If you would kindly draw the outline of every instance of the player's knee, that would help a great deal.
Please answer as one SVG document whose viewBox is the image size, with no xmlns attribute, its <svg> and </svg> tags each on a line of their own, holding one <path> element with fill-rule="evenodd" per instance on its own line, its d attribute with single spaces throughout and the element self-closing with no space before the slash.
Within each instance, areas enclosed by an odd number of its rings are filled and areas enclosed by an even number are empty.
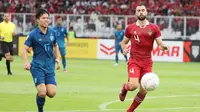
<svg viewBox="0 0 200 112">
<path fill-rule="evenodd" d="M 133 91 L 138 88 L 139 84 L 137 83 L 128 83 L 128 88 L 126 88 L 130 91 Z"/>
<path fill-rule="evenodd" d="M 65 59 L 65 56 L 62 56 L 62 59 Z"/>
<path fill-rule="evenodd" d="M 46 92 L 38 92 L 38 96 L 42 97 L 42 98 L 46 97 Z"/>
<path fill-rule="evenodd" d="M 10 61 L 13 62 L 14 60 L 13 56 L 10 56 Z"/>
<path fill-rule="evenodd" d="M 53 98 L 56 94 L 56 92 L 48 92 L 47 95 L 49 98 Z"/>
<path fill-rule="evenodd" d="M 10 62 L 11 58 L 10 56 L 9 56 L 5 56 L 6 60 L 9 60 Z"/>
</svg>

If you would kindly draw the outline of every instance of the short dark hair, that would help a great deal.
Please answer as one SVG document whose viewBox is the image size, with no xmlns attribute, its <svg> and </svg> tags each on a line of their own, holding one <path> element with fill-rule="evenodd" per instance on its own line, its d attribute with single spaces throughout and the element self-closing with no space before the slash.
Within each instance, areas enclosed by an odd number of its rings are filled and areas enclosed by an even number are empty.
<svg viewBox="0 0 200 112">
<path fill-rule="evenodd" d="M 147 5 L 143 3 L 140 3 L 136 6 L 145 6 L 143 7 L 147 8 Z"/>
<path fill-rule="evenodd" d="M 50 15 L 48 11 L 45 9 L 41 8 L 37 10 L 36 15 L 35 14 L 36 19 L 39 19 L 42 15 L 46 13 L 46 14 Z"/>
<path fill-rule="evenodd" d="M 57 16 L 56 20 L 61 18 L 62 20 L 62 17 L 61 16 Z"/>
</svg>

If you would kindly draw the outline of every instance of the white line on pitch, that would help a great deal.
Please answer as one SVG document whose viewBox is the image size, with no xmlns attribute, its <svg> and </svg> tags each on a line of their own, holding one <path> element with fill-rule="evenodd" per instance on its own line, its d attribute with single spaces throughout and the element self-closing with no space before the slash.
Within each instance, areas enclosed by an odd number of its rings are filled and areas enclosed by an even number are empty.
<svg viewBox="0 0 200 112">
<path fill-rule="evenodd" d="M 116 111 L 114 112 L 119 111 L 121 111 L 119 112 L 126 110 L 124 109 L 109 109 L 105 110 L 61 110 L 47 111 L 45 112 L 103 112 Z M 141 110 L 151 111 L 156 110 L 161 110 L 159 111 L 164 110 L 174 110 L 189 109 L 195 109 L 200 108 L 200 107 L 175 107 L 171 108 L 144 108 L 136 109 L 140 111 Z M 6 111 L 9 112 L 23 112 L 21 111 Z M 26 112 L 37 112 L 35 111 L 23 111 Z M 0 112 L 4 112 L 2 111 L 0 111 Z"/>
<path fill-rule="evenodd" d="M 164 96 L 160 96 L 148 97 L 145 99 L 150 99 L 163 98 L 171 98 L 182 97 L 186 97 L 190 96 L 191 97 L 195 97 L 200 96 L 200 94 L 195 94 L 191 95 L 178 95 Z M 121 102 L 119 100 L 115 100 L 113 101 L 107 102 L 100 105 L 99 106 L 100 109 L 103 110 L 108 110 L 107 107 L 109 105 L 114 103 Z M 128 100 L 134 100 L 132 99 L 125 99 Z"/>
</svg>

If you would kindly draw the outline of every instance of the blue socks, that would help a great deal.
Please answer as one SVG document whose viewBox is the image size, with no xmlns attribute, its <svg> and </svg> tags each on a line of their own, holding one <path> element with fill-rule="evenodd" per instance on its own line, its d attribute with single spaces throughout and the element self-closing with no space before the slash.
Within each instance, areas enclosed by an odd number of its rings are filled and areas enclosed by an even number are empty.
<svg viewBox="0 0 200 112">
<path fill-rule="evenodd" d="M 39 95 L 38 97 L 38 93 L 36 97 L 36 101 L 38 108 L 38 112 L 44 112 L 43 108 L 45 103 L 45 98 L 40 97 Z"/>
<path fill-rule="evenodd" d="M 118 63 L 119 57 L 118 59 L 118 55 L 116 55 L 115 58 L 116 63 Z M 127 56 L 128 55 L 124 55 L 124 57 L 127 63 L 127 60 L 128 62 Z"/>
<path fill-rule="evenodd" d="M 63 68 L 66 69 L 66 60 L 67 59 L 63 58 L 62 59 Z"/>
<path fill-rule="evenodd" d="M 127 61 L 127 55 L 124 55 L 124 57 L 127 63 L 128 59 Z"/>
<path fill-rule="evenodd" d="M 118 55 L 116 55 L 115 58 L 116 63 L 118 63 Z"/>
</svg>

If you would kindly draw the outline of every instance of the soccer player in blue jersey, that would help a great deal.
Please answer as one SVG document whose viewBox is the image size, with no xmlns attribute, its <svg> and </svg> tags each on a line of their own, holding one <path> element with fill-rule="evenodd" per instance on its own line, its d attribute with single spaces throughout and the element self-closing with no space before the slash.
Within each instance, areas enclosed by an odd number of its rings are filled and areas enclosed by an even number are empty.
<svg viewBox="0 0 200 112">
<path fill-rule="evenodd" d="M 123 39 L 124 37 L 124 30 L 123 30 L 121 25 L 119 24 L 117 25 L 117 29 L 114 33 L 115 39 L 115 53 L 116 51 L 115 62 L 116 60 L 115 66 L 119 65 L 118 64 L 118 59 L 119 61 L 118 54 L 120 50 L 123 55 L 123 53 L 120 43 Z M 124 57 L 127 63 L 127 57 L 125 54 Z"/>
<path fill-rule="evenodd" d="M 24 62 L 24 69 L 26 70 L 30 70 L 31 73 L 37 90 L 36 102 L 38 107 L 38 112 L 44 112 L 43 108 L 45 103 L 45 97 L 48 96 L 49 98 L 53 98 L 56 94 L 56 87 L 55 70 L 55 66 L 57 62 L 57 69 L 61 68 L 60 67 L 59 57 L 58 52 L 57 39 L 56 32 L 52 29 L 48 27 L 49 23 L 49 12 L 44 9 L 39 9 L 36 13 L 36 18 L 38 25 L 34 30 L 30 32 L 24 44 L 23 50 L 22 51 L 22 55 Z M 28 51 L 31 46 L 33 51 L 33 56 L 31 64 L 29 63 L 27 55 L 27 51 Z"/>
<path fill-rule="evenodd" d="M 65 40 L 64 40 L 66 36 L 67 40 L 67 41 L 69 45 L 69 39 L 67 35 L 68 33 L 66 27 L 62 26 L 62 18 L 60 15 L 57 19 L 57 24 L 54 28 L 54 29 L 57 33 L 57 40 L 60 52 L 62 58 L 63 72 L 67 72 L 66 67 L 66 58 L 65 57 L 66 53 L 66 49 Z"/>
</svg>

